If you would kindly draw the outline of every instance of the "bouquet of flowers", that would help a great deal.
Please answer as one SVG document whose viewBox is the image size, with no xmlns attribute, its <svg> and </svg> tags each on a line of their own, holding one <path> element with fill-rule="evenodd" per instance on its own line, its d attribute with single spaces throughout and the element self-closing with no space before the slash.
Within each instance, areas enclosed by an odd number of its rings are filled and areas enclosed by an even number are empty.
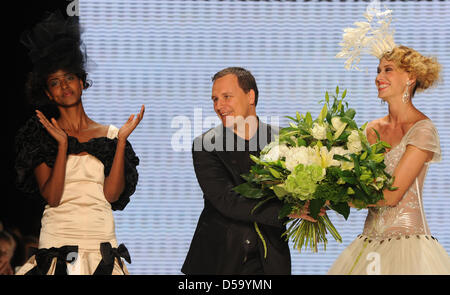
<svg viewBox="0 0 450 295">
<path fill-rule="evenodd" d="M 290 126 L 281 129 L 277 138 L 263 149 L 258 157 L 252 155 L 251 159 L 256 163 L 247 175 L 241 175 L 247 181 L 233 189 L 245 197 L 262 200 L 253 208 L 252 213 L 270 199 L 277 199 L 285 203 L 279 213 L 280 220 L 300 211 L 305 205 L 309 206 L 310 216 L 318 220 L 316 222 L 295 218 L 287 218 L 287 230 L 283 235 L 287 240 L 292 239 L 295 248 L 299 250 L 310 247 L 314 252 L 318 252 L 318 244 L 323 242 L 325 251 L 327 242 L 326 234 L 328 230 L 339 243 L 343 241 L 327 215 L 320 216 L 319 212 L 324 206 L 341 214 L 346 220 L 350 213 L 349 201 L 357 208 L 364 208 L 383 199 L 383 189 L 396 190 L 392 186 L 394 180 L 392 176 L 385 172 L 384 154 L 389 145 L 381 140 L 376 130 L 377 142 L 370 145 L 364 133 L 367 122 L 359 129 L 354 119 L 356 111 L 348 107 L 348 103 L 344 101 L 347 91 L 343 92 L 339 99 L 339 87 L 336 87 L 336 92 L 332 100 L 326 91 L 324 104 L 319 116 L 314 121 L 310 112 L 301 115 L 297 112 L 296 117 L 288 117 L 291 121 Z M 267 249 L 264 238 L 255 222 L 256 230 L 263 243 L 266 255 Z"/>
</svg>

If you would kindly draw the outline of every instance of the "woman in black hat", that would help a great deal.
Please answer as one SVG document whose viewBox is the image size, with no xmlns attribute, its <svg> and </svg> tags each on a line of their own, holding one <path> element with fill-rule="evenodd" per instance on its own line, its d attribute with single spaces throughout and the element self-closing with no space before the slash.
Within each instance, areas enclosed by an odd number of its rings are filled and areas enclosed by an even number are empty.
<svg viewBox="0 0 450 295">
<path fill-rule="evenodd" d="M 129 274 L 121 258 L 131 262 L 128 252 L 124 245 L 117 245 L 112 210 L 123 210 L 135 190 L 138 178 L 136 167 L 139 162 L 127 138 L 143 118 L 144 105 L 137 116 L 131 115 L 125 124 L 119 129 L 111 125 L 103 125 L 90 119 L 83 109 L 82 92 L 90 86 L 85 69 L 86 55 L 82 48 L 78 18 L 72 17 L 66 20 L 59 14 L 52 14 L 23 37 L 22 41 L 28 48 L 33 67 L 28 83 L 28 92 L 33 102 L 40 110 L 20 129 L 16 138 L 16 160 L 17 184 L 20 189 L 31 194 L 40 194 L 47 204 L 41 221 L 42 225 L 39 242 L 39 249 L 17 273 L 20 274 Z"/>
</svg>

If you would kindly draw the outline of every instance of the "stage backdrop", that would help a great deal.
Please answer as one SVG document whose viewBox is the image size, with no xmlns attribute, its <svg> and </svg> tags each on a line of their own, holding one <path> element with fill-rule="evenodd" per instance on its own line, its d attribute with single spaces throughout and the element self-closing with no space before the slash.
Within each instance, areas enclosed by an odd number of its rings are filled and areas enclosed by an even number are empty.
<svg viewBox="0 0 450 295">
<path fill-rule="evenodd" d="M 203 205 L 202 193 L 195 176 L 192 164 L 191 145 L 193 138 L 217 124 L 211 100 L 211 78 L 214 73 L 228 66 L 241 66 L 251 71 L 256 78 L 260 92 L 257 110 L 259 116 L 269 122 L 286 126 L 287 120 L 283 116 L 311 110 L 315 116 L 320 111 L 319 100 L 323 98 L 326 90 L 333 91 L 337 85 L 348 90 L 348 101 L 357 111 L 356 119 L 359 124 L 383 116 L 387 113 L 387 105 L 380 103 L 374 83 L 378 61 L 373 57 L 364 57 L 360 67 L 368 72 L 348 71 L 344 69 L 344 61 L 334 57 L 338 51 L 343 29 L 352 25 L 356 21 L 362 21 L 368 2 L 349 2 L 209 1 L 114 1 L 80 0 L 79 12 L 89 56 L 95 62 L 89 76 L 94 86 L 84 93 L 84 101 L 87 111 L 96 121 L 121 127 L 131 113 L 137 113 L 142 103 L 146 105 L 145 118 L 129 139 L 140 159 L 138 188 L 124 212 L 115 212 L 118 241 L 127 245 L 134 261 L 128 266 L 131 274 L 179 274 Z M 443 160 L 438 164 L 431 165 L 423 193 L 426 216 L 432 233 L 450 254 L 450 183 L 447 175 L 450 165 L 450 83 L 450 49 L 450 3 L 422 1 L 381 2 L 394 11 L 395 42 L 413 47 L 423 54 L 437 56 L 443 67 L 442 82 L 435 88 L 414 98 L 414 102 L 437 126 L 441 140 Z M 343 238 L 343 244 L 330 241 L 326 252 L 313 253 L 292 251 L 292 274 L 325 274 L 340 252 L 362 231 L 366 210 L 353 210 L 347 222 L 333 213 L 331 217 Z"/>
</svg>

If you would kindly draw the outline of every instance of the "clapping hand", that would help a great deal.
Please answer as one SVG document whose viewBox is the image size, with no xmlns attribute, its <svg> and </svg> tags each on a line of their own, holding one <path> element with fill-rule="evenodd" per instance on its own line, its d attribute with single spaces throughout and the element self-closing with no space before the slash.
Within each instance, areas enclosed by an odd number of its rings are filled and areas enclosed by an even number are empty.
<svg viewBox="0 0 450 295">
<path fill-rule="evenodd" d="M 36 110 L 36 114 L 39 120 L 44 127 L 47 131 L 58 143 L 59 144 L 66 144 L 67 142 L 67 135 L 63 129 L 62 129 L 54 118 L 51 118 L 51 121 L 48 120 L 43 113 L 38 110 Z"/>
<path fill-rule="evenodd" d="M 143 104 L 142 106 L 139 114 L 134 118 L 135 114 L 130 115 L 130 116 L 125 124 L 119 129 L 118 136 L 118 140 L 121 141 L 126 141 L 128 137 L 133 131 L 135 129 L 142 119 L 144 115 L 145 110 L 145 106 Z"/>
</svg>

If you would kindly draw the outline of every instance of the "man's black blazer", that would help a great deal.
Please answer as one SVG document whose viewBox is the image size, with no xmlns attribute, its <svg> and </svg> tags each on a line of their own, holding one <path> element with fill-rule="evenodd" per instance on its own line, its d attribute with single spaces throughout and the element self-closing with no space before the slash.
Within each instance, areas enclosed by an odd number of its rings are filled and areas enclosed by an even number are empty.
<svg viewBox="0 0 450 295">
<path fill-rule="evenodd" d="M 223 140 L 225 134 L 230 131 L 221 124 L 196 138 L 193 145 L 193 162 L 196 175 L 201 188 L 204 194 L 204 208 L 201 214 L 185 261 L 181 271 L 186 274 L 241 274 L 249 249 L 257 245 L 265 274 L 291 274 L 291 262 L 288 244 L 281 236 L 285 230 L 282 220 L 278 220 L 278 214 L 281 207 L 281 202 L 272 200 L 260 207 L 251 215 L 251 211 L 259 201 L 246 198 L 235 192 L 231 189 L 245 181 L 239 174 L 237 163 L 233 163 L 229 152 L 221 151 L 217 147 L 222 145 L 217 140 Z M 277 130 L 259 120 L 259 132 L 266 132 L 267 138 L 263 140 L 263 145 L 269 144 Z M 267 258 L 264 258 L 264 249 L 254 227 L 254 222 L 258 223 L 259 228 L 266 242 L 267 248 Z"/>
</svg>

